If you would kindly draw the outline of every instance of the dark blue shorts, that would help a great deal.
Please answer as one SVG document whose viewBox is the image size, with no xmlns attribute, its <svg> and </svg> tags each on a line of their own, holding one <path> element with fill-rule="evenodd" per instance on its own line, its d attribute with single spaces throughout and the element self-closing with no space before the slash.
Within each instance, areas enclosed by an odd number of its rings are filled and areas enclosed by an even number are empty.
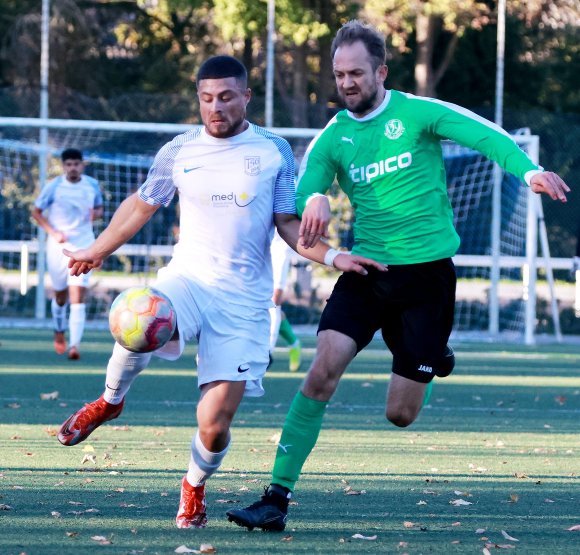
<svg viewBox="0 0 580 555">
<path fill-rule="evenodd" d="M 352 338 L 356 343 L 358 352 L 368 345 L 377 331 L 381 330 L 384 341 L 393 355 L 392 372 L 417 382 L 429 383 L 435 375 L 446 376 L 452 371 L 454 362 L 452 351 L 448 350 L 447 343 L 453 326 L 456 285 L 456 272 L 452 260 L 449 258 L 426 263 L 389 266 L 388 272 L 380 272 L 371 268 L 367 276 L 354 273 L 345 273 L 340 276 L 322 314 L 318 331 L 335 330 Z"/>
</svg>

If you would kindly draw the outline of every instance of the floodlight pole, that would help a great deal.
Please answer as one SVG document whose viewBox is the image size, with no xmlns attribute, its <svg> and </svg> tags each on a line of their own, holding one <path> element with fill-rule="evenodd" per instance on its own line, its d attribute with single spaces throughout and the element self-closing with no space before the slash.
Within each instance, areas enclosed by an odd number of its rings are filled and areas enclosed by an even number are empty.
<svg viewBox="0 0 580 555">
<path fill-rule="evenodd" d="M 41 43 L 40 76 L 40 118 L 44 119 L 48 118 L 49 110 L 49 34 L 50 12 L 50 0 L 42 0 Z M 46 232 L 39 226 L 37 235 L 39 243 L 37 258 L 37 270 L 38 280 L 35 301 L 35 318 L 44 319 L 46 315 L 44 280 L 46 260 Z M 39 186 L 41 190 L 45 185 L 47 176 L 48 127 L 41 127 L 39 135 L 40 146 L 39 159 Z"/>
<path fill-rule="evenodd" d="M 273 127 L 273 97 L 274 75 L 274 44 L 275 22 L 275 0 L 268 0 L 267 11 L 267 47 L 266 70 L 266 83 L 265 106 L 265 125 L 267 129 Z"/>
<path fill-rule="evenodd" d="M 491 267 L 489 307 L 489 332 L 492 337 L 499 334 L 499 299 L 498 292 L 500 276 L 500 268 L 501 220 L 501 191 L 503 176 L 503 171 L 496 162 L 494 165 L 492 199 L 491 248 L 492 263 Z M 499 0 L 498 4 L 496 76 L 495 101 L 495 123 L 503 127 L 504 66 L 505 52 L 505 20 L 506 0 Z"/>
</svg>

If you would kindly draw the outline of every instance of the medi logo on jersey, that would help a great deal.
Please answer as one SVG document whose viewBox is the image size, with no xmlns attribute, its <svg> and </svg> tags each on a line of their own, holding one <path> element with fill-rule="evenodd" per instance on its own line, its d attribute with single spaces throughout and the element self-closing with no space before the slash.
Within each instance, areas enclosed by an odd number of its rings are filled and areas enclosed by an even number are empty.
<svg viewBox="0 0 580 555">
<path fill-rule="evenodd" d="M 233 206 L 245 207 L 252 203 L 257 197 L 256 195 L 251 195 L 246 192 L 237 193 L 229 192 L 230 193 L 211 194 L 210 199 L 211 205 L 215 208 L 225 208 Z"/>
</svg>

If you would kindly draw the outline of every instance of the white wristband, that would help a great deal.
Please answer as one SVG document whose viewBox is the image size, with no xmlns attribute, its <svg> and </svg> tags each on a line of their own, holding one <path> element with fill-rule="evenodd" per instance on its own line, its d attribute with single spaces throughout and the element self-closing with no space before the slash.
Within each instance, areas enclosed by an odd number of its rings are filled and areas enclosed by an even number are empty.
<svg viewBox="0 0 580 555">
<path fill-rule="evenodd" d="M 313 193 L 313 194 L 309 196 L 305 203 L 305 206 L 308 206 L 309 202 L 318 197 L 322 197 L 326 196 L 320 193 Z"/>
<path fill-rule="evenodd" d="M 325 253 L 324 260 L 324 264 L 328 266 L 333 266 L 334 259 L 338 256 L 341 252 L 335 249 L 331 248 Z"/>
</svg>

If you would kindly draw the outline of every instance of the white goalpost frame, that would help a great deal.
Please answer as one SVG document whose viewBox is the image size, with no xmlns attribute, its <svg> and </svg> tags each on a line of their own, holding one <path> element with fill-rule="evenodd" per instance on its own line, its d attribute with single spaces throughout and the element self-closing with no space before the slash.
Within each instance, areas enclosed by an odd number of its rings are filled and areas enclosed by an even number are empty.
<svg viewBox="0 0 580 555">
<path fill-rule="evenodd" d="M 561 340 L 558 310 L 555 297 L 552 268 L 569 268 L 569 259 L 550 259 L 545 228 L 539 196 L 528 190 L 526 237 L 526 257 L 510 256 L 501 256 L 499 249 L 499 239 L 492 241 L 492 252 L 488 255 L 458 255 L 453 259 L 457 266 L 492 268 L 489 314 L 490 322 L 498 320 L 499 306 L 497 291 L 501 268 L 528 268 L 523 272 L 522 297 L 525 301 L 525 325 L 524 340 L 526 344 L 533 344 L 536 319 L 536 274 L 539 266 L 545 267 L 550 289 L 552 305 L 552 314 L 557 339 Z M 0 117 L 0 127 L 15 127 L 60 130 L 73 130 L 132 132 L 150 132 L 178 134 L 198 126 L 185 124 L 155 124 L 136 122 L 123 122 L 80 120 L 70 120 L 43 118 L 8 118 Z M 0 241 L 0 252 L 22 252 L 22 263 L 27 266 L 29 253 L 41 253 L 42 248 L 37 241 Z M 120 254 L 135 255 L 150 254 L 164 256 L 170 255 L 172 247 L 168 245 L 125 245 L 116 252 Z M 273 127 L 271 131 L 289 139 L 294 138 L 312 139 L 320 130 L 316 129 L 280 128 Z M 517 136 L 518 142 L 525 145 L 531 159 L 537 163 L 539 151 L 539 140 L 537 136 L 528 135 Z M 537 260 L 538 224 L 540 224 L 540 236 L 543 258 L 542 263 Z M 43 153 L 44 149 L 41 144 L 39 150 L 39 162 L 45 157 Z M 22 281 L 23 285 L 27 280 L 27 272 L 23 270 Z M 492 338 L 495 334 L 492 330 L 488 330 Z M 494 210 L 494 214 L 501 214 L 500 210 Z M 494 223 L 492 222 L 492 234 L 498 232 L 493 230 Z M 35 313 L 38 317 L 39 311 L 38 306 Z M 44 305 L 44 297 L 39 303 Z"/>
</svg>

